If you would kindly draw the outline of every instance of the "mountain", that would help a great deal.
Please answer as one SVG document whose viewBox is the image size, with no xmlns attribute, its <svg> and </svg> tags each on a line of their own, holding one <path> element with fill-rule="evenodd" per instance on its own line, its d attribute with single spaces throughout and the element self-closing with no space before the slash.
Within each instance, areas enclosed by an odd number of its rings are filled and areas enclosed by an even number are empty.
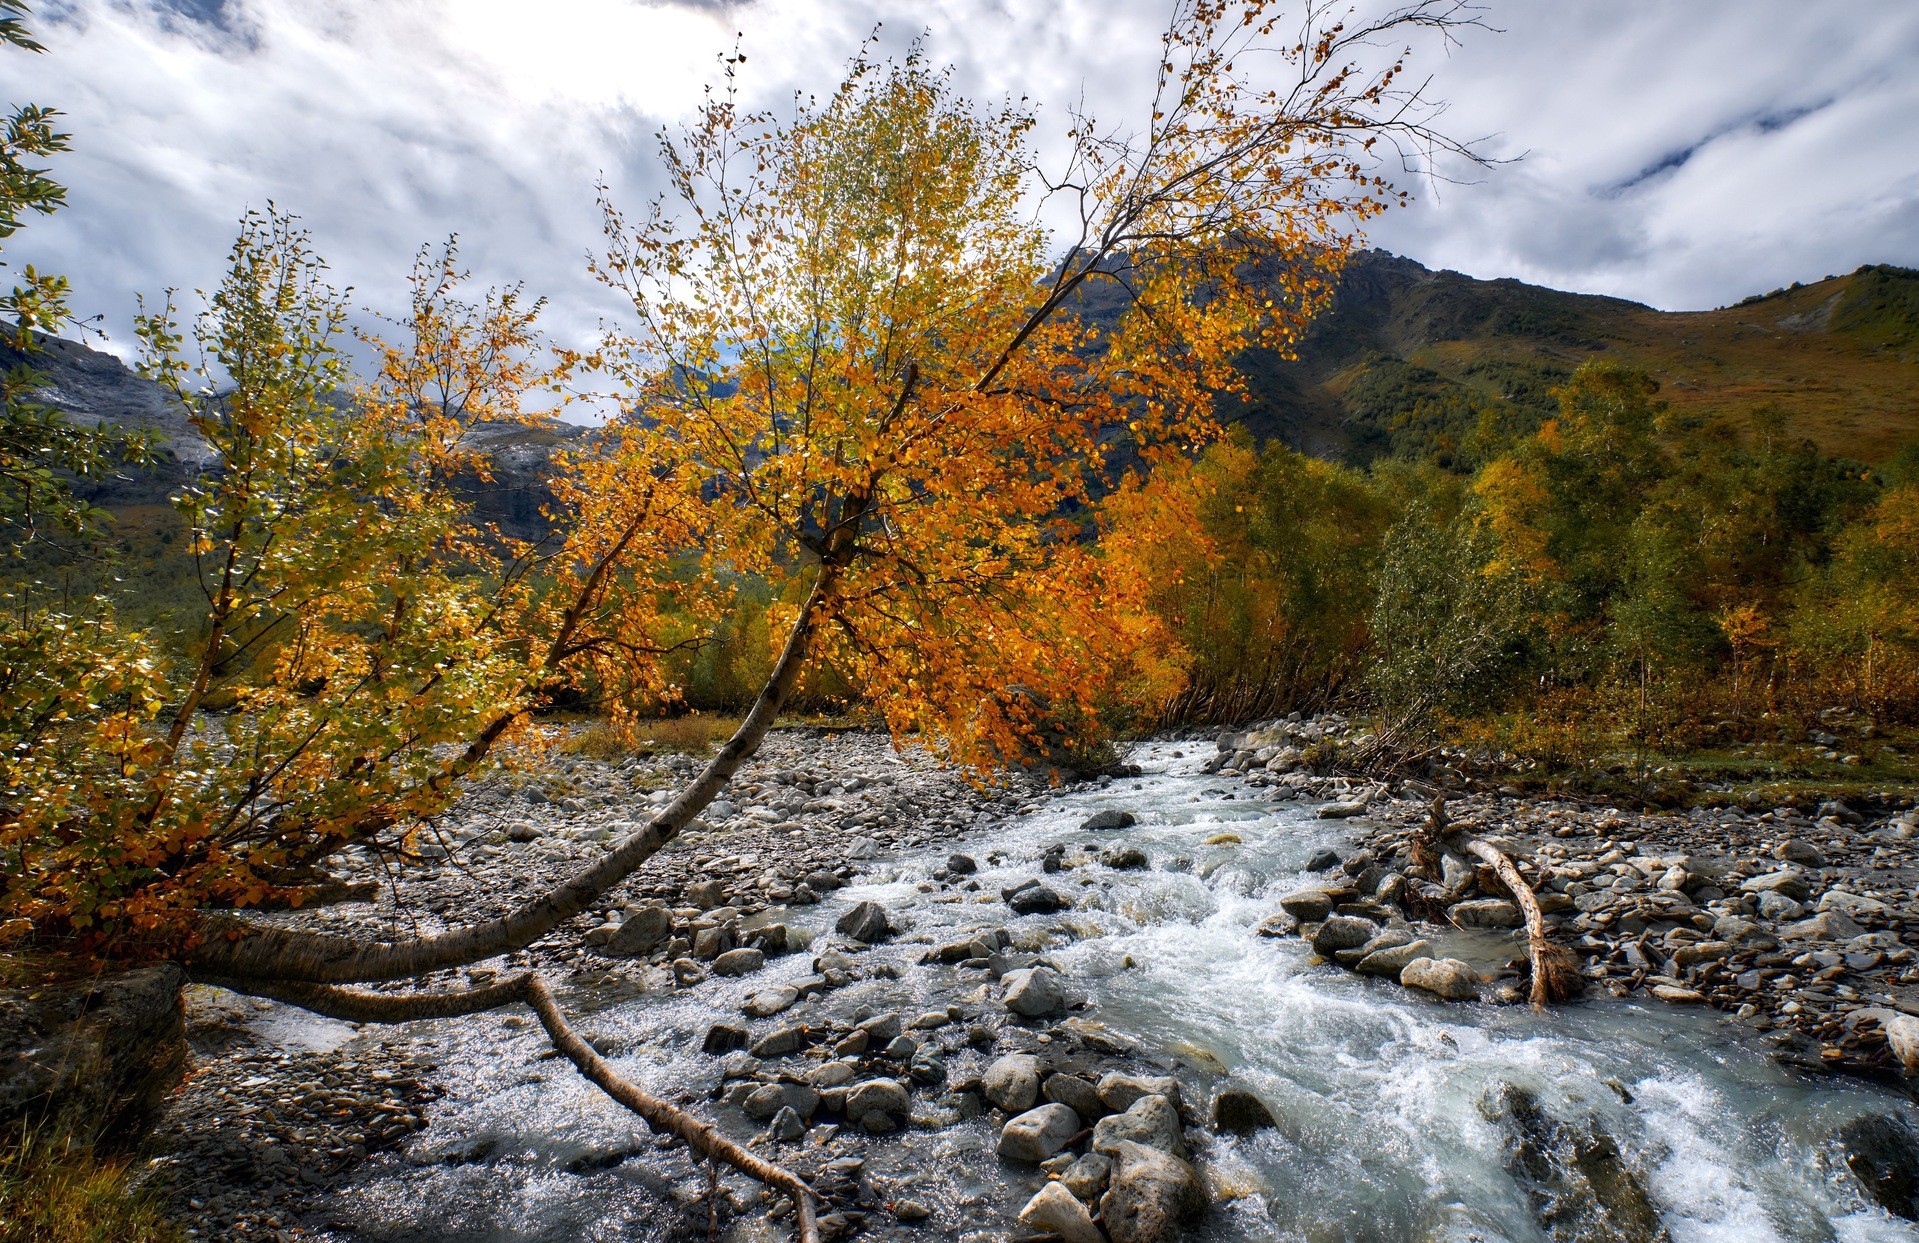
<svg viewBox="0 0 1919 1243">
<path fill-rule="evenodd" d="M 1876 463 L 1919 436 L 1919 271 L 1882 265 L 1745 299 L 1735 306 L 1703 312 L 1666 312 L 1621 299 L 1552 290 L 1510 279 L 1479 280 L 1376 250 L 1355 254 L 1341 278 L 1333 308 L 1311 326 L 1292 361 L 1261 353 L 1246 360 L 1250 400 L 1223 411 L 1263 440 L 1276 436 L 1307 453 L 1361 462 L 1392 451 L 1447 457 L 1485 413 L 1518 430 L 1552 414 L 1550 390 L 1582 362 L 1606 357 L 1651 372 L 1676 414 L 1743 422 L 1756 407 L 1773 404 L 1785 412 L 1791 426 L 1831 454 Z"/>
</svg>

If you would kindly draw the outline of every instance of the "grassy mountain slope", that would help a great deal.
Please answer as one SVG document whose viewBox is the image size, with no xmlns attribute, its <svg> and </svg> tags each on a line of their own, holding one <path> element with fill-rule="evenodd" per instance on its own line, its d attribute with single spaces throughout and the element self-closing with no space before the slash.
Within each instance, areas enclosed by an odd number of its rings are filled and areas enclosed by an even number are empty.
<svg viewBox="0 0 1919 1243">
<path fill-rule="evenodd" d="M 1372 250 L 1353 258 L 1332 312 L 1314 325 L 1294 361 L 1265 356 L 1248 359 L 1252 400 L 1229 413 L 1260 437 L 1279 436 L 1307 452 L 1362 461 L 1392 451 L 1451 455 L 1484 416 L 1519 429 L 1552 413 L 1551 388 L 1584 361 L 1607 357 L 1651 372 L 1677 414 L 1744 422 L 1757 406 L 1777 405 L 1792 428 L 1834 455 L 1880 462 L 1919 436 L 1919 271 L 1883 266 L 1747 299 L 1736 306 L 1706 312 L 1665 312 L 1620 299 L 1560 292 L 1508 279 L 1483 281 Z"/>
</svg>

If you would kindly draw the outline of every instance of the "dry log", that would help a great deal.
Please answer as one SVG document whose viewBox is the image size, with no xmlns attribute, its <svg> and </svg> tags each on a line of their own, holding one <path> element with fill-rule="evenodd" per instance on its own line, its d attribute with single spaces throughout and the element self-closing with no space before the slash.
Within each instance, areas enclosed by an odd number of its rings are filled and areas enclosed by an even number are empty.
<svg viewBox="0 0 1919 1243">
<path fill-rule="evenodd" d="M 1491 866 L 1520 907 L 1525 917 L 1532 976 L 1531 1001 L 1537 1009 L 1576 997 L 1582 986 L 1576 962 L 1570 952 L 1552 942 L 1546 933 L 1543 916 L 1535 893 L 1509 858 L 1490 843 L 1479 839 L 1464 839 L 1460 849 Z"/>
<path fill-rule="evenodd" d="M 248 994 L 275 998 L 327 1016 L 355 1022 L 395 1023 L 457 1017 L 524 1001 L 534 1012 L 552 1043 L 589 1080 L 642 1119 L 654 1132 L 679 1137 L 694 1153 L 727 1164 L 792 1198 L 796 1208 L 797 1243 L 819 1243 L 815 1193 L 801 1177 L 744 1149 L 692 1115 L 647 1092 L 617 1074 L 568 1024 L 549 990 L 536 974 L 529 972 L 489 986 L 451 992 L 389 993 L 283 981 L 202 977 L 197 981 Z"/>
</svg>

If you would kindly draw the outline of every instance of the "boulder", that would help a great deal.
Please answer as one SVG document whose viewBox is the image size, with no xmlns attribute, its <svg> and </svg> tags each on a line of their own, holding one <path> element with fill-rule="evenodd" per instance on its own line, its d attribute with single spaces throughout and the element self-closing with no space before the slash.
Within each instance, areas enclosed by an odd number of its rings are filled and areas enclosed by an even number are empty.
<svg viewBox="0 0 1919 1243">
<path fill-rule="evenodd" d="M 613 957 L 638 957 L 648 954 L 672 935 L 673 925 L 671 913 L 663 904 L 649 903 L 629 913 L 603 945 L 603 953 Z"/>
<path fill-rule="evenodd" d="M 1456 903 L 1448 910 L 1449 917 L 1456 926 L 1465 929 L 1506 929 L 1519 927 L 1522 921 L 1521 912 L 1515 903 L 1506 899 L 1487 898 Z"/>
<path fill-rule="evenodd" d="M 1215 1132 L 1248 1136 L 1258 1130 L 1276 1127 L 1276 1121 L 1265 1103 L 1249 1089 L 1232 1083 L 1221 1085 L 1213 1096 L 1210 1111 Z"/>
<path fill-rule="evenodd" d="M 1122 829 L 1134 826 L 1138 822 L 1133 813 L 1121 810 L 1107 810 L 1096 813 L 1082 822 L 1079 827 L 1081 831 L 1105 831 Z"/>
<path fill-rule="evenodd" d="M 1329 871 L 1339 865 L 1341 861 L 1338 852 L 1330 848 L 1322 848 L 1311 856 L 1305 865 L 1305 870 L 1314 873 L 1319 873 Z"/>
<path fill-rule="evenodd" d="M 1141 849 L 1131 846 L 1120 846 L 1103 850 L 1099 856 L 1100 864 L 1114 870 L 1144 870 L 1150 866 L 1148 858 Z"/>
<path fill-rule="evenodd" d="M 702 1045 L 702 1052 L 715 1056 L 745 1048 L 749 1045 L 750 1035 L 744 1026 L 721 1022 L 710 1026 Z"/>
<path fill-rule="evenodd" d="M 1811 895 L 1810 885 L 1803 871 L 1795 867 L 1784 869 L 1754 877 L 1743 882 L 1739 887 L 1742 892 L 1758 895 L 1769 893 L 1776 893 L 1797 902 L 1805 902 Z"/>
<path fill-rule="evenodd" d="M 1044 885 L 1035 883 L 1014 891 L 1006 900 L 1015 913 L 1023 915 L 1056 913 L 1070 905 L 1066 899 L 1056 891 Z"/>
<path fill-rule="evenodd" d="M 1312 943 L 1315 952 L 1325 957 L 1331 957 L 1336 951 L 1357 948 L 1365 945 L 1377 935 L 1379 929 L 1372 921 L 1352 916 L 1332 916 L 1323 921 L 1313 936 Z"/>
<path fill-rule="evenodd" d="M 982 1092 L 994 1106 L 1011 1114 L 1023 1113 L 1037 1104 L 1040 1086 L 1038 1058 L 1025 1054 L 1012 1054 L 1000 1057 L 988 1065 L 982 1077 Z"/>
<path fill-rule="evenodd" d="M 1069 1105 L 1087 1123 L 1094 1122 L 1109 1113 L 1100 1097 L 1094 1084 L 1073 1074 L 1057 1073 L 1047 1077 L 1042 1084 L 1042 1095 L 1046 1100 Z"/>
<path fill-rule="evenodd" d="M 1334 897 L 1322 889 L 1306 889 L 1289 894 L 1280 899 L 1280 906 L 1284 912 L 1303 923 L 1312 923 L 1322 921 L 1331 915 L 1335 905 Z"/>
<path fill-rule="evenodd" d="M 1182 1158 L 1189 1156 L 1177 1110 L 1165 1096 L 1155 1094 L 1141 1097 L 1123 1112 L 1099 1120 L 1093 1128 L 1092 1150 L 1112 1156 L 1114 1145 L 1122 1141 L 1141 1143 Z"/>
<path fill-rule="evenodd" d="M 1883 1029 L 1889 1050 L 1909 1076 L 1919 1077 L 1919 1018 L 1904 1014 L 1896 1014 L 1882 1020 Z"/>
<path fill-rule="evenodd" d="M 1851 1120 L 1835 1132 L 1847 1166 L 1874 1201 L 1894 1215 L 1909 1220 L 1919 1220 L 1919 1136 L 1907 1122 L 1892 1114 L 1869 1114 Z"/>
<path fill-rule="evenodd" d="M 1408 962 L 1400 973 L 1399 982 L 1404 986 L 1428 992 L 1444 1000 L 1470 1000 L 1477 997 L 1479 981 L 1477 975 L 1468 964 L 1456 959 L 1438 959 L 1423 957 Z"/>
<path fill-rule="evenodd" d="M 720 954 L 714 961 L 712 969 L 714 974 L 723 977 L 734 977 L 743 976 L 759 970 L 765 966 L 766 956 L 762 950 L 748 947 L 732 949 Z"/>
<path fill-rule="evenodd" d="M 785 1026 L 768 1033 L 750 1045 L 749 1050 L 755 1057 L 766 1059 L 781 1057 L 797 1051 L 804 1042 L 804 1029 L 798 1026 Z"/>
<path fill-rule="evenodd" d="M 1078 1116 L 1069 1106 L 1051 1102 L 1010 1118 L 1002 1128 L 997 1150 L 1002 1158 L 1027 1164 L 1037 1164 L 1055 1155 L 1082 1129 Z"/>
<path fill-rule="evenodd" d="M 1433 950 L 1430 942 L 1420 939 L 1401 945 L 1378 949 L 1361 958 L 1353 967 L 1356 973 L 1398 980 L 1405 967 L 1415 959 L 1430 956 Z"/>
<path fill-rule="evenodd" d="M 978 867 L 976 860 L 964 853 L 954 853 L 948 857 L 946 868 L 949 873 L 955 876 L 963 876 L 975 874 Z"/>
<path fill-rule="evenodd" d="M 710 910 L 726 903 L 725 883 L 718 880 L 703 880 L 690 885 L 686 891 L 686 899 L 689 904 L 702 910 Z"/>
<path fill-rule="evenodd" d="M 1630 1168 L 1615 1140 L 1593 1119 L 1563 1120 L 1550 1115 L 1532 1092 L 1511 1084 L 1496 1084 L 1480 1099 L 1479 1110 L 1487 1120 L 1501 1126 L 1508 1136 L 1507 1171 L 1525 1191 L 1547 1239 L 1589 1243 L 1663 1243 L 1669 1237 L 1639 1176 Z"/>
<path fill-rule="evenodd" d="M 877 902 L 866 900 L 855 904 L 841 915 L 836 924 L 836 931 L 845 936 L 867 944 L 876 944 L 887 939 L 893 931 L 885 909 Z"/>
<path fill-rule="evenodd" d="M 1181 1099 L 1178 1083 L 1172 1076 L 1151 1076 L 1109 1072 L 1098 1079 L 1097 1090 L 1106 1108 L 1114 1112 L 1123 1112 L 1143 1097 L 1150 1095 L 1164 1096 L 1177 1107 Z"/>
<path fill-rule="evenodd" d="M 1803 940 L 1846 941 L 1863 934 L 1864 930 L 1839 909 L 1827 910 L 1808 919 L 1789 924 L 1781 928 L 1778 935 L 1783 940 Z"/>
<path fill-rule="evenodd" d="M 762 1018 L 781 1013 L 795 1004 L 799 997 L 798 990 L 790 986 L 780 985 L 754 993 L 743 1004 L 742 1009 L 749 1017 Z"/>
<path fill-rule="evenodd" d="M 1322 804 L 1317 810 L 1317 817 L 1327 819 L 1342 819 L 1355 817 L 1365 813 L 1368 806 L 1368 800 L 1358 800 L 1334 801 Z"/>
<path fill-rule="evenodd" d="M 1813 844 L 1799 840 L 1789 840 L 1779 844 L 1772 852 L 1774 859 L 1810 867 L 1825 867 L 1827 862 L 1822 852 Z"/>
<path fill-rule="evenodd" d="M 1818 912 L 1837 911 L 1850 917 L 1886 915 L 1891 909 L 1884 901 L 1833 888 L 1821 896 L 1815 907 Z"/>
<path fill-rule="evenodd" d="M 783 1109 L 790 1109 L 801 1119 L 809 1118 L 819 1105 L 819 1093 L 809 1085 L 780 1083 L 762 1085 L 748 1094 L 741 1105 L 748 1117 L 762 1121 L 770 1121 Z"/>
<path fill-rule="evenodd" d="M 1181 1221 L 1197 1216 L 1205 1208 L 1205 1197 L 1198 1175 L 1187 1162 L 1150 1146 L 1124 1140 L 1117 1142 L 1111 1155 L 1115 1165 L 1106 1191 L 1101 1200 L 1102 1220 L 1111 1243 L 1170 1243 L 1179 1236 Z"/>
<path fill-rule="evenodd" d="M 910 1116 L 911 1100 L 906 1088 L 892 1079 L 873 1078 L 855 1085 L 848 1090 L 844 1099 L 843 1112 L 848 1121 L 872 1131 L 878 1129 L 868 1121 L 873 1114 L 878 1114 L 891 1124 L 883 1130 L 894 1130 Z"/>
<path fill-rule="evenodd" d="M 1007 1008 L 1024 1017 L 1037 1018 L 1057 1013 L 1063 1010 L 1066 1004 L 1065 992 L 1056 973 L 1045 967 L 1033 967 L 1011 972 L 1003 977 L 1005 988 L 1002 999 Z"/>
<path fill-rule="evenodd" d="M 1049 1182 L 1028 1202 L 1018 1215 L 1018 1222 L 1030 1232 L 1056 1235 L 1065 1243 L 1106 1243 L 1105 1237 L 1082 1202 L 1060 1182 Z"/>
</svg>

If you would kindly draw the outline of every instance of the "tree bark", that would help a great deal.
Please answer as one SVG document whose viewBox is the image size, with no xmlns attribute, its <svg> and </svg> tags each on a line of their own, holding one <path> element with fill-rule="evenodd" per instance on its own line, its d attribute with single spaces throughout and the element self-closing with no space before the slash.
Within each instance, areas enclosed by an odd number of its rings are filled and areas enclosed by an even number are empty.
<svg viewBox="0 0 1919 1243">
<path fill-rule="evenodd" d="M 499 919 L 402 942 L 368 945 L 347 936 L 264 927 L 233 916 L 203 916 L 199 940 L 183 955 L 186 966 L 198 976 L 329 984 L 401 979 L 468 964 L 523 948 L 578 914 L 634 872 L 685 828 L 719 793 L 742 764 L 756 752 L 797 682 L 826 603 L 843 569 L 838 558 L 825 560 L 772 672 L 742 724 L 691 784 L 638 831 L 626 837 L 598 861 Z"/>
<path fill-rule="evenodd" d="M 1548 1005 L 1570 999 L 1578 993 L 1581 982 L 1569 952 L 1552 942 L 1546 932 L 1541 909 L 1534 891 L 1525 881 L 1515 865 L 1505 854 L 1489 843 L 1479 839 L 1464 839 L 1461 849 L 1492 866 L 1523 912 L 1526 922 L 1531 970 L 1531 1001 L 1535 1008 L 1543 1011 Z"/>
</svg>

